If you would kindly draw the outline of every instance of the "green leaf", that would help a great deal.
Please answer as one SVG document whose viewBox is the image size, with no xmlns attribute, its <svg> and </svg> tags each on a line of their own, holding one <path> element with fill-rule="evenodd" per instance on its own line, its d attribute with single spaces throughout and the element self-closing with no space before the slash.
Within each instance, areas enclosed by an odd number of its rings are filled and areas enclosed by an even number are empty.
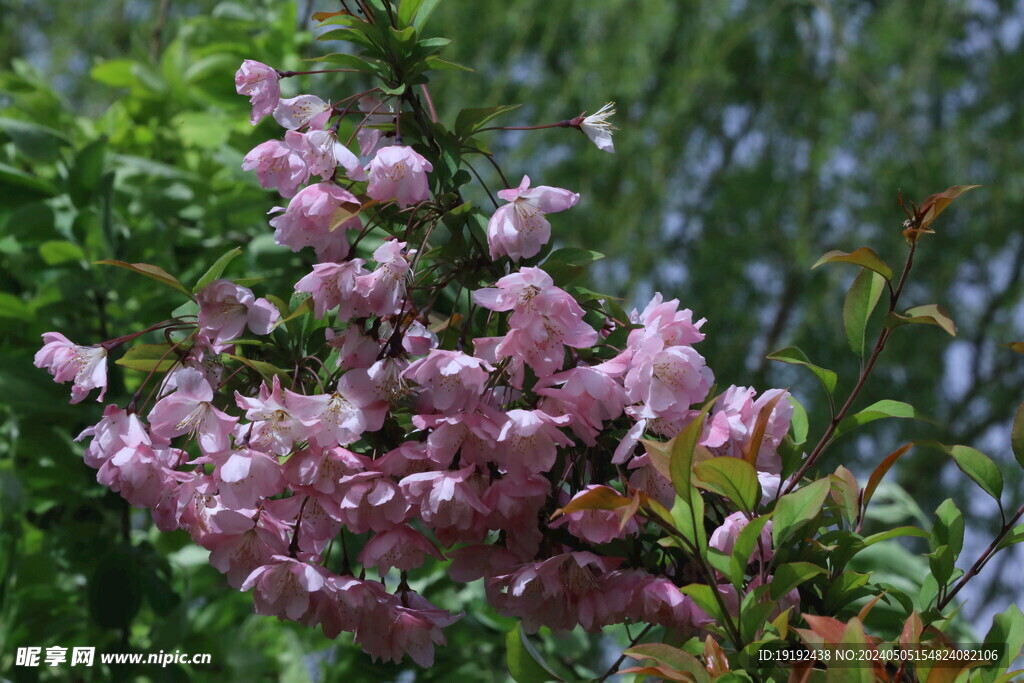
<svg viewBox="0 0 1024 683">
<path fill-rule="evenodd" d="M 0 187 L 6 204 L 19 205 L 56 196 L 58 192 L 57 188 L 50 182 L 29 174 L 17 168 L 0 163 Z"/>
<path fill-rule="evenodd" d="M 760 499 L 761 495 L 761 487 L 755 470 L 749 463 L 738 458 L 725 456 L 713 458 L 700 463 L 695 467 L 695 473 L 701 482 L 696 485 L 723 496 L 733 502 L 744 512 L 752 512 Z"/>
<path fill-rule="evenodd" d="M 16 296 L 7 292 L 0 292 L 0 318 L 11 318 L 28 321 L 34 319 L 34 314 L 31 308 L 26 303 Z"/>
<path fill-rule="evenodd" d="M 958 557 L 963 547 L 965 528 L 963 515 L 951 499 L 947 499 L 936 509 L 936 521 L 931 532 L 932 547 L 946 546 L 950 549 L 954 560 Z"/>
<path fill-rule="evenodd" d="M 988 456 L 973 448 L 962 445 L 947 446 L 935 441 L 919 441 L 920 445 L 936 449 L 947 453 L 967 476 L 1001 505 L 1001 497 L 1003 486 L 1003 477 L 998 467 Z"/>
<path fill-rule="evenodd" d="M 335 64 L 343 68 L 347 68 L 384 78 L 390 78 L 392 74 L 389 68 L 376 60 L 369 60 L 347 53 L 332 53 L 325 55 L 316 57 L 307 61 Z"/>
<path fill-rule="evenodd" d="M 790 364 L 800 365 L 806 367 L 815 375 L 825 388 L 830 397 L 833 393 L 837 382 L 837 374 L 833 371 L 825 369 L 813 364 L 802 350 L 794 346 L 790 346 L 776 351 L 768 355 L 767 359 Z"/>
<path fill-rule="evenodd" d="M 818 515 L 830 490 L 830 483 L 828 479 L 824 478 L 807 485 L 791 493 L 782 496 L 778 501 L 774 511 L 773 524 L 773 544 L 775 548 L 780 548 L 784 542 L 802 526 Z"/>
<path fill-rule="evenodd" d="M 692 462 L 694 451 L 702 433 L 704 421 L 716 399 L 712 399 L 705 404 L 695 419 L 670 441 L 671 447 L 670 464 L 669 468 L 673 485 L 680 496 L 687 497 L 691 487 Z"/>
<path fill-rule="evenodd" d="M 809 430 L 809 422 L 806 410 L 798 400 L 790 394 L 787 397 L 794 410 L 790 423 L 793 442 L 799 444 L 804 443 L 807 438 Z"/>
<path fill-rule="evenodd" d="M 922 538 L 929 538 L 929 534 L 920 528 L 913 526 L 900 526 L 865 537 L 863 545 L 868 546 L 897 537 L 911 536 Z"/>
<path fill-rule="evenodd" d="M 71 168 L 68 180 L 68 193 L 75 206 L 81 208 L 89 204 L 99 187 L 103 172 L 103 168 L 107 142 L 105 137 L 101 137 L 83 148 L 77 155 Z"/>
<path fill-rule="evenodd" d="M 859 510 L 859 489 L 857 481 L 852 472 L 843 466 L 839 466 L 835 474 L 829 475 L 831 488 L 830 493 L 837 506 L 844 521 L 851 526 L 855 523 Z"/>
<path fill-rule="evenodd" d="M 549 668 L 529 641 L 520 624 L 506 634 L 505 640 L 506 648 L 506 662 L 512 678 L 518 683 L 544 683 L 548 681 L 559 681 L 563 680 Z"/>
<path fill-rule="evenodd" d="M 753 518 L 737 535 L 730 558 L 730 570 L 727 574 L 734 585 L 739 589 L 751 556 L 757 547 L 761 532 L 771 518 L 771 514 Z"/>
<path fill-rule="evenodd" d="M 189 345 L 178 345 L 177 351 L 171 351 L 171 345 L 166 343 L 159 344 L 140 344 L 130 349 L 120 358 L 115 361 L 116 364 L 135 370 L 145 372 L 166 372 L 172 369 L 179 361 L 179 357 L 188 351 Z"/>
<path fill-rule="evenodd" d="M 0 117 L 0 128 L 12 141 L 20 154 L 32 161 L 42 163 L 53 163 L 59 159 L 61 148 L 70 144 L 70 140 L 60 131 L 31 122 L 15 119 Z"/>
<path fill-rule="evenodd" d="M 1013 528 L 998 544 L 997 549 L 1001 549 L 1020 542 L 1024 541 L 1024 524 L 1020 524 Z"/>
<path fill-rule="evenodd" d="M 876 420 L 887 418 L 914 419 L 923 419 L 912 405 L 899 401 L 884 399 L 876 402 L 854 414 L 849 415 L 839 422 L 835 431 L 835 437 L 863 425 Z"/>
<path fill-rule="evenodd" d="M 247 358 L 243 356 L 232 354 L 223 354 L 223 356 L 238 361 L 259 373 L 268 383 L 273 381 L 274 376 L 278 376 L 283 387 L 288 387 L 291 385 L 291 378 L 288 372 L 267 362 Z"/>
<path fill-rule="evenodd" d="M 97 265 L 110 265 L 129 270 L 145 276 L 191 297 L 192 293 L 179 281 L 160 267 L 145 263 L 129 263 L 117 260 L 100 260 L 93 263 Z"/>
<path fill-rule="evenodd" d="M 852 350 L 860 358 L 864 357 L 866 328 L 869 319 L 876 306 L 881 295 L 885 288 L 885 278 L 876 272 L 865 268 L 860 271 L 851 286 L 844 301 L 843 314 L 844 328 Z"/>
<path fill-rule="evenodd" d="M 775 568 L 770 586 L 770 596 L 773 600 L 777 600 L 791 591 L 814 577 L 827 573 L 826 569 L 808 562 L 794 562 L 779 565 Z"/>
<path fill-rule="evenodd" d="M 691 597 L 700 609 L 704 611 L 719 623 L 724 623 L 724 616 L 718 601 L 715 596 L 712 587 L 702 584 L 690 584 L 679 589 L 682 593 Z"/>
<path fill-rule="evenodd" d="M 622 653 L 627 656 L 639 660 L 652 660 L 661 667 L 678 672 L 684 672 L 690 674 L 696 683 L 706 683 L 710 680 L 710 676 L 702 663 L 692 655 L 678 648 L 663 643 L 648 643 L 631 647 Z"/>
<path fill-rule="evenodd" d="M 496 117 L 520 107 L 522 105 L 504 105 L 493 107 L 463 109 L 457 116 L 453 131 L 458 138 L 465 139 L 470 137 L 481 128 Z"/>
<path fill-rule="evenodd" d="M 42 243 L 39 247 L 39 254 L 43 261 L 48 265 L 56 265 L 72 261 L 84 260 L 85 255 L 81 247 L 71 242 L 63 240 L 50 240 Z"/>
<path fill-rule="evenodd" d="M 472 73 L 476 71 L 474 69 L 458 63 L 443 59 L 434 55 L 426 57 L 424 61 L 428 68 L 435 70 L 459 70 Z"/>
<path fill-rule="evenodd" d="M 984 642 L 985 647 L 1007 647 L 1001 655 L 995 668 L 999 669 L 1006 669 L 1019 655 L 1024 644 L 1024 615 L 1016 605 L 1011 605 L 1006 611 L 994 617 L 992 626 L 986 636 Z"/>
<path fill-rule="evenodd" d="M 216 279 L 220 278 L 227 266 L 233 260 L 242 253 L 241 247 L 235 247 L 218 258 L 214 263 L 196 283 L 193 288 L 193 293 L 197 293 Z"/>
<path fill-rule="evenodd" d="M 893 329 L 908 324 L 926 324 L 939 327 L 952 336 L 956 337 L 956 327 L 947 310 L 936 304 L 929 304 L 908 309 L 903 316 L 890 311 L 884 323 L 886 328 Z"/>
<path fill-rule="evenodd" d="M 893 275 L 892 269 L 880 259 L 876 252 L 867 247 L 862 247 L 852 252 L 848 253 L 837 250 L 830 251 L 822 256 L 811 268 L 814 269 L 827 263 L 845 262 L 858 265 L 880 274 L 886 280 L 892 281 Z"/>
<path fill-rule="evenodd" d="M 424 25 L 439 4 L 441 0 L 421 0 L 418 8 L 410 23 L 418 32 Z"/>
<path fill-rule="evenodd" d="M 1015 458 L 1020 466 L 1024 468 L 1024 402 L 1018 408 L 1015 415 L 1011 431 L 1011 445 Z"/>
<path fill-rule="evenodd" d="M 562 248 L 550 254 L 543 264 L 543 270 L 551 276 L 557 286 L 563 287 L 584 273 L 587 266 L 596 261 L 604 258 L 604 254 L 594 251 L 578 248 Z"/>
<path fill-rule="evenodd" d="M 679 546 L 692 553 L 695 549 L 697 555 L 703 558 L 707 555 L 708 547 L 706 530 L 704 524 L 704 504 L 703 499 L 697 489 L 691 488 L 687 496 L 677 495 L 670 515 L 674 526 L 681 536 L 689 542 L 692 547 Z"/>
</svg>

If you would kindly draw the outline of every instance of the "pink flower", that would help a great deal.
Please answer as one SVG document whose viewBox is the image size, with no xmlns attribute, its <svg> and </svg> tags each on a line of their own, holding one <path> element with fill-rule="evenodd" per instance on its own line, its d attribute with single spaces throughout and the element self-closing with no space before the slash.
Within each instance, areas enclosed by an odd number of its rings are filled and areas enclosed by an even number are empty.
<svg viewBox="0 0 1024 683">
<path fill-rule="evenodd" d="M 331 182 L 321 182 L 304 188 L 296 194 L 286 209 L 275 207 L 271 212 L 285 212 L 269 221 L 270 225 L 275 228 L 275 242 L 296 252 L 304 247 L 313 246 L 320 261 L 341 261 L 348 255 L 349 245 L 346 235 L 347 230 L 361 230 L 363 225 L 356 215 L 359 209 L 359 201 L 354 195 Z"/>
<path fill-rule="evenodd" d="M 707 447 L 716 455 L 742 457 L 753 435 L 761 410 L 776 397 L 780 397 L 769 415 L 758 451 L 756 466 L 759 471 L 777 474 L 781 469 L 781 460 L 776 451 L 789 430 L 793 409 L 792 404 L 787 399 L 789 393 L 779 389 L 766 390 L 755 402 L 755 390 L 747 387 L 731 386 L 717 402 L 705 429 L 701 444 Z"/>
<path fill-rule="evenodd" d="M 632 402 L 642 402 L 656 415 L 677 415 L 685 411 L 692 405 L 704 400 L 713 381 L 713 375 L 702 356 L 690 346 L 674 346 L 658 350 L 653 350 L 661 346 L 660 340 L 650 340 L 633 357 L 632 366 L 625 378 L 626 396 Z"/>
<path fill-rule="evenodd" d="M 422 534 L 406 524 L 402 524 L 385 531 L 374 534 L 363 548 L 358 557 L 358 561 L 366 567 L 377 567 L 379 575 L 383 576 L 392 568 L 406 571 L 420 567 L 428 555 L 442 562 L 445 558 L 433 543 Z"/>
<path fill-rule="evenodd" d="M 554 465 L 557 454 L 557 446 L 571 446 L 574 442 L 559 431 L 558 426 L 567 426 L 572 419 L 568 416 L 553 417 L 540 410 L 513 409 L 507 412 L 507 419 L 500 432 L 497 441 L 505 446 L 505 452 L 500 465 L 509 472 L 530 473 L 546 472 Z"/>
<path fill-rule="evenodd" d="M 286 135 L 284 142 L 276 140 L 269 140 L 258 145 L 244 157 L 242 169 L 246 171 L 255 170 L 261 186 L 268 189 L 275 188 L 285 199 L 294 196 L 299 187 L 309 178 L 310 170 L 303 155 L 304 147 L 304 139 L 302 135 L 290 130 Z"/>
<path fill-rule="evenodd" d="M 270 389 L 263 383 L 257 397 L 244 397 L 236 391 L 235 396 L 237 406 L 246 411 L 246 417 L 251 423 L 239 428 L 245 431 L 241 443 L 268 450 L 279 455 L 285 455 L 289 453 L 296 442 L 306 439 L 310 432 L 312 425 L 306 424 L 297 414 L 290 398 L 282 394 L 279 377 L 275 374 Z M 240 441 L 236 435 L 236 445 Z M 292 396 L 296 396 L 292 392 L 288 392 Z"/>
<path fill-rule="evenodd" d="M 412 357 L 423 356 L 427 354 L 438 345 L 438 338 L 436 334 L 424 325 L 418 321 L 413 321 L 404 331 L 402 337 L 402 348 Z"/>
<path fill-rule="evenodd" d="M 214 391 L 202 373 L 192 368 L 184 368 L 175 373 L 176 391 L 157 402 L 149 416 L 152 431 L 154 435 L 167 439 L 186 434 L 197 437 L 200 447 L 205 454 L 212 454 L 226 450 L 229 446 L 229 437 L 238 418 L 227 415 L 212 405 Z"/>
<path fill-rule="evenodd" d="M 404 654 L 408 654 L 419 666 L 430 667 L 434 660 L 434 645 L 442 645 L 446 642 L 440 629 L 455 622 L 461 615 L 453 615 L 447 611 L 438 609 L 413 591 L 405 591 L 401 603 L 396 599 L 380 601 L 372 618 L 366 618 L 357 631 L 356 640 L 374 659 L 380 658 L 384 661 L 398 662 Z"/>
<path fill-rule="evenodd" d="M 79 441 L 86 437 L 93 437 L 83 454 L 85 463 L 96 470 L 118 451 L 132 444 L 151 443 L 146 427 L 135 413 L 129 413 L 115 405 L 109 405 L 105 407 L 102 419 L 97 424 L 83 430 L 74 440 Z"/>
<path fill-rule="evenodd" d="M 480 499 L 483 489 L 483 478 L 471 466 L 457 471 L 426 472 L 407 476 L 400 483 L 403 493 L 418 512 L 421 519 L 438 534 L 438 539 L 447 545 L 446 537 L 467 540 L 476 536 L 482 536 L 484 529 L 481 518 L 490 512 Z"/>
<path fill-rule="evenodd" d="M 216 342 L 223 342 L 238 338 L 246 327 L 256 335 L 268 335 L 280 317 L 278 309 L 265 298 L 256 299 L 251 291 L 222 278 L 211 282 L 196 294 L 196 302 L 199 307 L 198 320 L 201 330 L 209 335 Z"/>
<path fill-rule="evenodd" d="M 339 335 L 329 328 L 325 332 L 327 344 L 338 351 L 337 366 L 343 369 L 367 368 L 374 364 L 381 347 L 381 343 L 366 334 L 356 325 L 350 325 Z M 349 314 L 344 316 L 339 308 L 338 318 L 342 320 L 352 317 L 351 311 L 345 311 Z M 333 307 L 328 300 L 324 305 L 324 310 L 329 310 Z M 316 311 L 317 317 L 323 317 L 323 312 Z M 337 288 L 344 292 L 344 285 Z M 314 303 L 320 304 L 314 296 Z"/>
<path fill-rule="evenodd" d="M 745 514 L 741 512 L 735 512 L 726 517 L 721 524 L 712 534 L 709 540 L 709 546 L 717 549 L 727 555 L 732 555 L 736 540 L 739 535 L 749 522 Z M 761 532 L 757 543 L 750 557 L 750 561 L 759 560 L 769 562 L 772 556 L 772 522 L 768 521 Z"/>
<path fill-rule="evenodd" d="M 363 125 L 358 128 L 357 137 L 360 147 L 360 154 L 365 157 L 371 157 L 377 149 L 383 132 L 378 126 L 384 125 L 393 121 L 395 117 L 391 109 L 372 96 L 365 96 L 359 99 L 360 111 L 366 114 Z"/>
<path fill-rule="evenodd" d="M 293 98 L 280 100 L 273 113 L 275 120 L 283 127 L 291 131 L 297 130 L 307 125 L 312 129 L 322 129 L 329 118 L 332 111 L 331 105 L 314 95 L 304 94 Z"/>
<path fill-rule="evenodd" d="M 368 310 L 377 315 L 395 315 L 401 313 L 406 293 L 406 280 L 410 272 L 410 264 L 408 258 L 414 251 L 402 254 L 407 243 L 389 239 L 373 252 L 373 259 L 379 266 L 371 273 L 359 276 L 356 289 L 365 299 Z"/>
<path fill-rule="evenodd" d="M 514 311 L 509 321 L 510 331 L 494 350 L 498 358 L 509 356 L 521 359 L 543 377 L 561 368 L 564 363 L 564 347 L 585 348 L 595 345 L 598 333 L 583 320 L 583 310 L 567 292 L 555 286 L 550 276 L 539 268 L 525 268 L 499 279 L 495 288 L 486 288 L 473 292 L 473 299 L 480 306 L 496 311 Z"/>
<path fill-rule="evenodd" d="M 353 533 L 364 533 L 368 531 L 384 531 L 406 521 L 410 507 L 408 502 L 397 484 L 387 477 L 378 472 L 361 472 L 344 477 L 339 483 L 340 495 L 320 499 L 326 510 L 336 519 L 342 522 Z"/>
<path fill-rule="evenodd" d="M 35 354 L 34 363 L 37 368 L 45 367 L 57 383 L 73 381 L 71 404 L 81 402 L 93 388 L 99 388 L 100 392 L 96 401 L 103 401 L 107 385 L 106 359 L 107 351 L 101 346 L 80 346 L 72 343 L 62 334 L 55 332 L 47 332 L 42 335 L 44 346 Z"/>
<path fill-rule="evenodd" d="M 235 508 L 254 508 L 264 499 L 281 493 L 284 487 L 284 481 L 280 465 L 276 458 L 266 453 L 248 448 L 244 448 L 230 453 L 226 458 L 214 457 L 218 464 L 214 471 L 214 477 L 220 486 L 220 494 L 226 505 Z"/>
<path fill-rule="evenodd" d="M 288 542 L 284 525 L 264 511 L 258 517 L 258 521 L 240 511 L 225 509 L 214 516 L 219 533 L 209 535 L 202 543 L 210 552 L 210 564 L 227 576 L 229 585 L 239 590 L 247 577 L 260 566 L 270 564 L 274 555 L 285 555 L 288 551 Z"/>
<path fill-rule="evenodd" d="M 185 458 L 185 453 L 177 449 L 155 446 L 147 435 L 136 442 L 132 441 L 128 442 L 101 465 L 97 474 L 97 481 L 118 493 L 135 507 L 153 507 L 161 498 L 165 488 L 170 488 L 173 481 L 171 470 L 179 465 Z"/>
<path fill-rule="evenodd" d="M 378 431 L 382 426 L 387 408 L 385 403 L 378 400 L 372 382 L 364 370 L 352 370 L 343 375 L 333 393 L 304 396 L 285 390 L 287 403 L 297 418 L 310 427 L 307 437 L 321 447 L 350 444 L 358 440 L 365 431 Z"/>
<path fill-rule="evenodd" d="M 596 445 L 596 438 L 601 432 L 604 423 L 621 416 L 626 399 L 621 382 L 616 380 L 614 375 L 603 371 L 606 363 L 595 367 L 580 366 L 540 380 L 534 389 L 537 394 L 546 397 L 540 406 L 550 414 L 562 414 L 572 416 L 572 431 L 591 446 Z M 563 385 L 559 388 L 552 385 Z"/>
<path fill-rule="evenodd" d="M 630 321 L 643 327 L 630 332 L 627 343 L 630 348 L 639 349 L 646 339 L 659 338 L 664 346 L 691 345 L 702 341 L 705 336 L 700 330 L 706 320 L 702 319 L 694 323 L 692 319 L 693 313 L 688 309 L 678 310 L 679 301 L 675 299 L 663 302 L 661 293 L 656 293 L 642 312 L 632 311 Z"/>
<path fill-rule="evenodd" d="M 412 363 L 403 373 L 405 377 L 420 384 L 423 388 L 420 394 L 420 402 L 429 410 L 437 412 L 449 412 L 468 411 L 474 408 L 482 395 L 492 367 L 486 362 L 458 351 L 439 350 L 435 349 L 427 356 Z"/>
<path fill-rule="evenodd" d="M 560 188 L 540 186 L 531 189 L 529 176 L 524 176 L 518 188 L 499 191 L 497 196 L 511 203 L 498 208 L 488 223 L 487 234 L 491 257 L 494 261 L 504 254 L 515 260 L 535 256 L 550 239 L 551 230 L 545 214 L 562 211 L 574 206 L 579 201 L 579 195 Z"/>
<path fill-rule="evenodd" d="M 380 149 L 366 169 L 369 176 L 369 184 L 366 192 L 371 198 L 380 201 L 395 200 L 402 208 L 425 201 L 429 196 L 429 188 L 426 174 L 434 169 L 428 161 L 410 147 L 391 146 Z"/>
<path fill-rule="evenodd" d="M 289 485 L 294 489 L 301 490 L 312 495 L 332 496 L 339 488 L 339 484 L 344 477 L 365 471 L 370 461 L 340 446 L 332 448 L 308 448 L 298 452 L 289 457 L 284 467 L 284 475 Z"/>
<path fill-rule="evenodd" d="M 311 293 L 314 304 L 314 312 L 317 317 L 322 317 L 329 311 L 338 308 L 337 319 L 344 322 L 355 316 L 369 316 L 369 308 L 359 290 L 359 279 L 366 274 L 363 259 L 355 258 L 340 263 L 321 263 L 313 265 L 313 271 L 297 282 L 295 286 L 296 291 Z"/>
<path fill-rule="evenodd" d="M 304 134 L 306 159 L 312 175 L 317 175 L 326 181 L 334 177 L 338 165 L 343 166 L 349 179 L 358 181 L 366 179 L 365 172 L 356 156 L 338 140 L 337 133 L 332 130 L 311 130 Z"/>
<path fill-rule="evenodd" d="M 322 590 L 329 575 L 326 570 L 286 556 L 275 555 L 271 562 L 256 569 L 243 582 L 241 590 L 246 591 L 255 588 L 254 598 L 257 614 L 275 615 L 282 619 L 299 620 L 309 609 L 312 594 Z"/>
<path fill-rule="evenodd" d="M 251 122 L 254 126 L 277 107 L 280 96 L 279 76 L 275 69 L 259 62 L 246 59 L 236 73 L 235 77 L 236 93 L 244 95 L 249 95 L 252 107 Z"/>
</svg>

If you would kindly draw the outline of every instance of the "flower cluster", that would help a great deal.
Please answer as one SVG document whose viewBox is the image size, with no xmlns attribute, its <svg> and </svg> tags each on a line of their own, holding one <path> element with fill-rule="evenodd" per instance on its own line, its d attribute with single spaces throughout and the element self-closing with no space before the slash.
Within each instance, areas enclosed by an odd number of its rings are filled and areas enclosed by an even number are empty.
<svg viewBox="0 0 1024 683">
<path fill-rule="evenodd" d="M 488 599 L 502 614 L 520 617 L 527 632 L 643 621 L 696 634 L 712 619 L 679 589 L 689 572 L 681 557 L 630 550 L 650 541 L 650 519 L 600 507 L 556 512 L 589 496 L 647 497 L 670 506 L 676 493 L 667 475 L 640 446 L 645 436 L 671 438 L 699 419 L 715 377 L 695 346 L 705 338 L 691 311 L 658 295 L 642 310 L 618 320 L 564 289 L 536 258 L 552 238 L 548 214 L 565 211 L 581 200 L 574 191 L 523 182 L 496 194 L 504 201 L 487 221 L 487 247 L 471 265 L 490 275 L 484 286 L 451 263 L 423 267 L 420 260 L 444 214 L 428 147 L 403 146 L 395 133 L 400 113 L 364 94 L 333 104 L 309 94 L 281 100 L 278 70 L 247 59 L 236 75 L 237 91 L 252 99 L 252 123 L 270 114 L 285 129 L 283 139 L 264 142 L 247 154 L 242 166 L 289 201 L 269 220 L 277 244 L 317 261 L 293 286 L 320 321 L 320 353 L 286 370 L 254 360 L 226 372 L 241 356 L 237 342 L 245 335 L 265 338 L 286 321 L 274 303 L 225 278 L 209 282 L 196 293 L 197 319 L 167 349 L 172 368 L 162 377 L 152 405 L 107 406 L 100 422 L 86 430 L 85 461 L 98 470 L 98 479 L 136 506 L 149 508 L 161 530 L 186 529 L 233 588 L 253 592 L 257 612 L 320 627 L 328 637 L 348 630 L 373 657 L 397 661 L 403 654 L 428 667 L 445 628 L 457 618 L 410 589 L 406 574 L 429 560 L 451 559 L 450 576 L 459 581 L 484 580 Z M 763 491 L 778 490 L 780 444 L 793 412 L 782 392 L 730 387 L 704 421 L 699 444 L 709 456 L 743 457 L 755 437 Z M 106 385 L 106 346 L 78 347 L 57 333 L 48 333 L 35 361 L 61 382 L 73 381 L 73 402 Z M 470 289 L 464 314 L 431 315 L 437 299 L 454 281 Z M 730 515 L 713 534 L 711 545 L 727 553 L 749 517 Z M 602 149 L 612 150 L 607 107 L 580 124 Z M 370 255 L 352 246 L 374 228 L 389 232 Z M 742 596 L 725 579 L 715 588 L 735 610 Z M 360 119 L 348 144 L 337 135 L 348 115 Z M 751 562 L 770 558 L 770 535 Z"/>
</svg>

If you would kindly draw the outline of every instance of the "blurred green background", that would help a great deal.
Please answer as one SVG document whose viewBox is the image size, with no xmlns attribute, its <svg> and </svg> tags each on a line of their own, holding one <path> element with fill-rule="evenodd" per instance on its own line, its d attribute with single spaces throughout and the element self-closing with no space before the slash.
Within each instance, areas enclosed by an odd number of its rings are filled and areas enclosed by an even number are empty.
<svg viewBox="0 0 1024 683">
<path fill-rule="evenodd" d="M 495 134 L 492 147 L 509 176 L 580 191 L 581 204 L 552 222 L 558 241 L 608 253 L 590 285 L 635 305 L 659 290 L 708 319 L 702 350 L 721 385 L 789 386 L 822 424 L 821 396 L 808 375 L 764 361 L 766 352 L 795 343 L 851 385 L 858 366 L 841 330 L 840 306 L 853 269 L 808 269 L 821 252 L 869 244 L 895 265 L 903 258 L 897 190 L 918 201 L 953 184 L 983 184 L 942 217 L 919 251 L 906 305 L 940 302 L 951 310 L 961 329 L 955 341 L 935 329 L 899 330 L 861 401 L 891 398 L 909 401 L 934 419 L 934 424 L 883 425 L 830 451 L 825 467 L 845 464 L 861 476 L 903 440 L 927 436 L 976 446 L 1007 467 L 1007 505 L 1016 507 L 1024 492 L 1008 443 L 1008 424 L 1024 393 L 1024 360 L 999 344 L 1021 340 L 1024 190 L 1024 3 L 1006 1 L 590 1 L 490 3 L 444 0 L 427 28 L 454 41 L 447 56 L 477 71 L 443 71 L 429 86 L 442 120 L 467 107 L 524 103 L 501 123 L 524 126 L 553 122 L 617 101 L 615 156 L 602 154 L 575 132 L 563 129 Z M 129 273 L 89 264 L 100 258 L 153 262 L 189 282 L 231 246 L 245 244 L 245 268 L 267 276 L 266 291 L 285 294 L 299 274 L 297 256 L 275 246 L 264 214 L 279 201 L 238 168 L 244 152 L 279 133 L 272 121 L 250 127 L 247 100 L 235 94 L 231 77 L 243 57 L 298 70 L 304 58 L 335 51 L 305 31 L 311 11 L 336 9 L 333 3 L 106 0 L 102 2 L 0 0 L 0 668 L 0 678 L 49 679 L 258 680 L 495 680 L 504 677 L 502 634 L 511 621 L 470 609 L 483 589 L 452 587 L 437 571 L 419 577 L 432 601 L 472 613 L 454 628 L 432 671 L 374 665 L 345 641 L 251 614 L 251 596 L 232 591 L 184 534 L 157 534 L 147 517 L 97 485 L 72 439 L 102 413 L 97 402 L 68 407 L 67 390 L 30 365 L 43 331 L 60 330 L 77 343 L 93 343 L 156 323 L 172 306 L 169 295 Z M 968 514 L 976 555 L 997 519 L 946 463 L 920 452 L 905 459 L 874 520 L 879 524 L 910 520 L 952 495 Z M 13 668 L 15 649 L 27 645 L 96 646 L 98 650 L 210 652 L 213 666 L 94 670 Z M 984 634 L 991 615 L 1022 595 L 1018 559 L 1008 553 L 987 566 L 962 613 Z M 546 647 L 578 675 L 600 669 L 608 644 L 579 634 Z M 323 76 L 285 86 L 336 98 L 359 90 L 360 82 Z M 897 552 L 878 560 L 909 581 L 926 571 Z M 125 402 L 124 375 L 116 368 L 108 400 Z"/>
</svg>

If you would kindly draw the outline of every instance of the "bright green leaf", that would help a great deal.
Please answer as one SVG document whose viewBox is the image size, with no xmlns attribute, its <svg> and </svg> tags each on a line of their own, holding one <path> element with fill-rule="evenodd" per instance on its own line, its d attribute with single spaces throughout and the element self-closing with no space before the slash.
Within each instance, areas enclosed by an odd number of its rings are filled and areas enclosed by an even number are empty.
<svg viewBox="0 0 1024 683">
<path fill-rule="evenodd" d="M 506 647 L 506 662 L 512 678 L 518 683 L 544 683 L 548 681 L 563 681 L 548 667 L 532 645 L 523 631 L 521 625 L 517 625 L 514 629 L 506 633 L 505 641 Z"/>
<path fill-rule="evenodd" d="M 876 306 L 881 295 L 885 288 L 885 278 L 877 272 L 865 268 L 860 271 L 851 286 L 844 301 L 843 314 L 844 328 L 852 350 L 860 358 L 864 357 L 866 328 L 869 319 Z"/>
<path fill-rule="evenodd" d="M 791 591 L 814 577 L 827 573 L 826 569 L 808 562 L 793 562 L 779 565 L 774 569 L 773 578 L 769 585 L 771 600 L 777 600 Z"/>
<path fill-rule="evenodd" d="M 214 263 L 196 283 L 193 288 L 193 293 L 197 293 L 213 281 L 219 279 L 230 262 L 242 253 L 242 249 L 236 246 L 218 258 Z"/>
<path fill-rule="evenodd" d="M 837 374 L 833 371 L 818 366 L 813 364 L 802 350 L 796 347 L 793 346 L 780 349 L 768 355 L 768 359 L 790 364 L 800 365 L 806 367 L 815 375 L 825 388 L 830 397 L 834 392 L 837 381 Z"/>
<path fill-rule="evenodd" d="M 733 457 L 716 457 L 698 464 L 694 470 L 700 482 L 696 485 L 723 496 L 733 502 L 744 512 L 752 512 L 760 499 L 761 489 L 757 474 L 752 465 L 743 460 Z"/>
<path fill-rule="evenodd" d="M 781 497 L 778 501 L 774 511 L 773 524 L 773 545 L 778 548 L 803 525 L 816 517 L 819 513 L 830 490 L 830 481 L 825 478 L 814 482 Z"/>
<path fill-rule="evenodd" d="M 867 247 L 861 247 L 853 252 L 848 253 L 837 250 L 830 251 L 822 256 L 812 267 L 814 269 L 827 263 L 843 262 L 859 265 L 879 274 L 887 280 L 893 280 L 893 270 L 883 262 L 876 252 Z"/>
</svg>

